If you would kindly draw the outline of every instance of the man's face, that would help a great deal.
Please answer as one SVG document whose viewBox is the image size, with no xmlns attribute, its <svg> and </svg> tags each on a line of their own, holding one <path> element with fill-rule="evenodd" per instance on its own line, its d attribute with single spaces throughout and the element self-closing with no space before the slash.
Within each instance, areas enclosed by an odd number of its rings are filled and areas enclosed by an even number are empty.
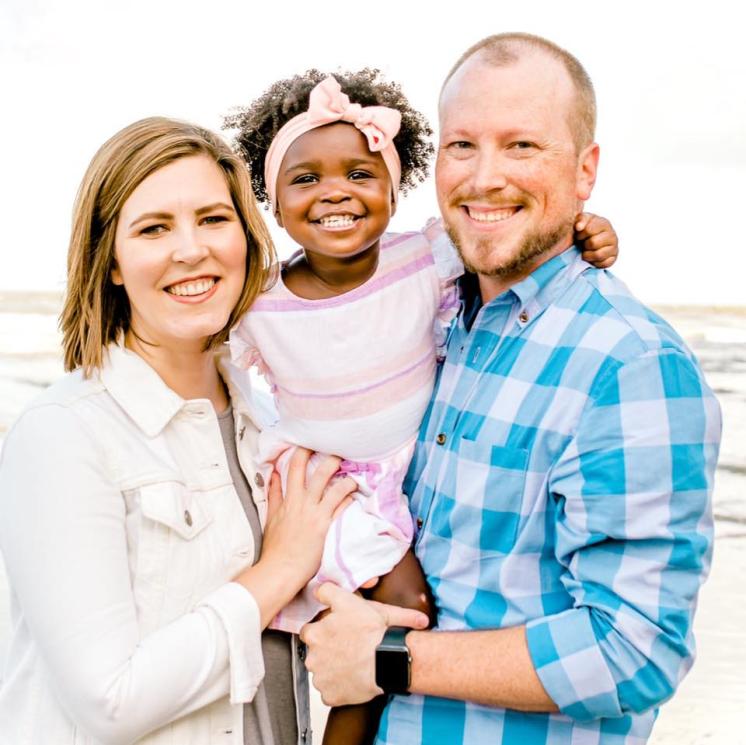
<svg viewBox="0 0 746 745">
<path fill-rule="evenodd" d="M 478 52 L 461 66 L 445 86 L 440 103 L 440 142 L 436 167 L 436 181 L 439 204 L 446 226 L 468 269 L 507 285 L 529 274 L 535 267 L 571 245 L 574 218 L 592 189 L 599 149 L 594 144 L 577 153 L 570 122 L 575 88 L 561 64 L 546 55 L 528 50 L 520 60 L 506 67 L 491 66 Z"/>
</svg>

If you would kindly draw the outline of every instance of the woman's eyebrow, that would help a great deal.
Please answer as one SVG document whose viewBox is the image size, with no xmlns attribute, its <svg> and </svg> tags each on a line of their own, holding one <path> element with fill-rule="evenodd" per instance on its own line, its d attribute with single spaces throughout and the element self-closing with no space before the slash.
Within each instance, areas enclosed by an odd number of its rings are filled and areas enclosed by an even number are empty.
<svg viewBox="0 0 746 745">
<path fill-rule="evenodd" d="M 131 228 L 141 222 L 152 219 L 164 220 L 172 218 L 174 216 L 170 213 L 166 212 L 150 212 L 148 213 L 144 213 L 138 217 L 130 223 L 129 228 Z"/>
<path fill-rule="evenodd" d="M 199 208 L 194 212 L 197 216 L 219 209 L 227 210 L 232 212 L 235 211 L 233 206 L 223 202 L 219 201 Z"/>
</svg>

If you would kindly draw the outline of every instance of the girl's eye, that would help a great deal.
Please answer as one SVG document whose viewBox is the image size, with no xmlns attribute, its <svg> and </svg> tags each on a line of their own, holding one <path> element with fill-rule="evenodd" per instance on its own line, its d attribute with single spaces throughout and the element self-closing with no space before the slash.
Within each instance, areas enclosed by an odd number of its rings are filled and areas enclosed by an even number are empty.
<svg viewBox="0 0 746 745">
<path fill-rule="evenodd" d="M 317 179 L 316 175 L 310 174 L 303 174 L 296 177 L 292 180 L 291 184 L 305 184 L 314 183 Z"/>
<path fill-rule="evenodd" d="M 357 170 L 350 172 L 348 177 L 353 180 L 358 180 L 370 178 L 373 178 L 373 174 L 362 170 Z"/>
</svg>

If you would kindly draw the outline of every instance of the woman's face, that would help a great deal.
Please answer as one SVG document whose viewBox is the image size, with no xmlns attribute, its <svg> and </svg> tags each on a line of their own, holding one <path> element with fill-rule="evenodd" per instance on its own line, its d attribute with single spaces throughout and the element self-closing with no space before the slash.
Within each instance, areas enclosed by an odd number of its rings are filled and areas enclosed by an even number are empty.
<svg viewBox="0 0 746 745">
<path fill-rule="evenodd" d="M 125 288 L 131 308 L 131 331 L 144 341 L 184 351 L 201 348 L 207 338 L 223 329 L 242 292 L 245 277 L 247 245 L 244 231 L 222 171 L 208 156 L 197 155 L 182 158 L 163 167 L 143 180 L 126 201 L 119 215 L 115 239 L 115 267 L 112 271 L 112 282 Z"/>
</svg>

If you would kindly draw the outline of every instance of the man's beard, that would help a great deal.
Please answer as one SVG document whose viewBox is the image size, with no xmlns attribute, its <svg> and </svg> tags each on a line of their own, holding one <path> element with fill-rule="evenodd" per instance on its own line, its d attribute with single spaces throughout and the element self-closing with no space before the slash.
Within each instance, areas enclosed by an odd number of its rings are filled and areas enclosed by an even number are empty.
<svg viewBox="0 0 746 745">
<path fill-rule="evenodd" d="M 498 263 L 490 259 L 494 251 L 493 243 L 485 238 L 474 243 L 472 260 L 467 259 L 457 233 L 450 225 L 446 224 L 446 230 L 460 257 L 467 271 L 489 277 L 508 278 L 521 275 L 536 262 L 536 259 L 552 249 L 564 238 L 568 235 L 572 235 L 574 220 L 570 219 L 552 230 L 544 233 L 535 233 L 527 235 L 516 251 Z"/>
</svg>

